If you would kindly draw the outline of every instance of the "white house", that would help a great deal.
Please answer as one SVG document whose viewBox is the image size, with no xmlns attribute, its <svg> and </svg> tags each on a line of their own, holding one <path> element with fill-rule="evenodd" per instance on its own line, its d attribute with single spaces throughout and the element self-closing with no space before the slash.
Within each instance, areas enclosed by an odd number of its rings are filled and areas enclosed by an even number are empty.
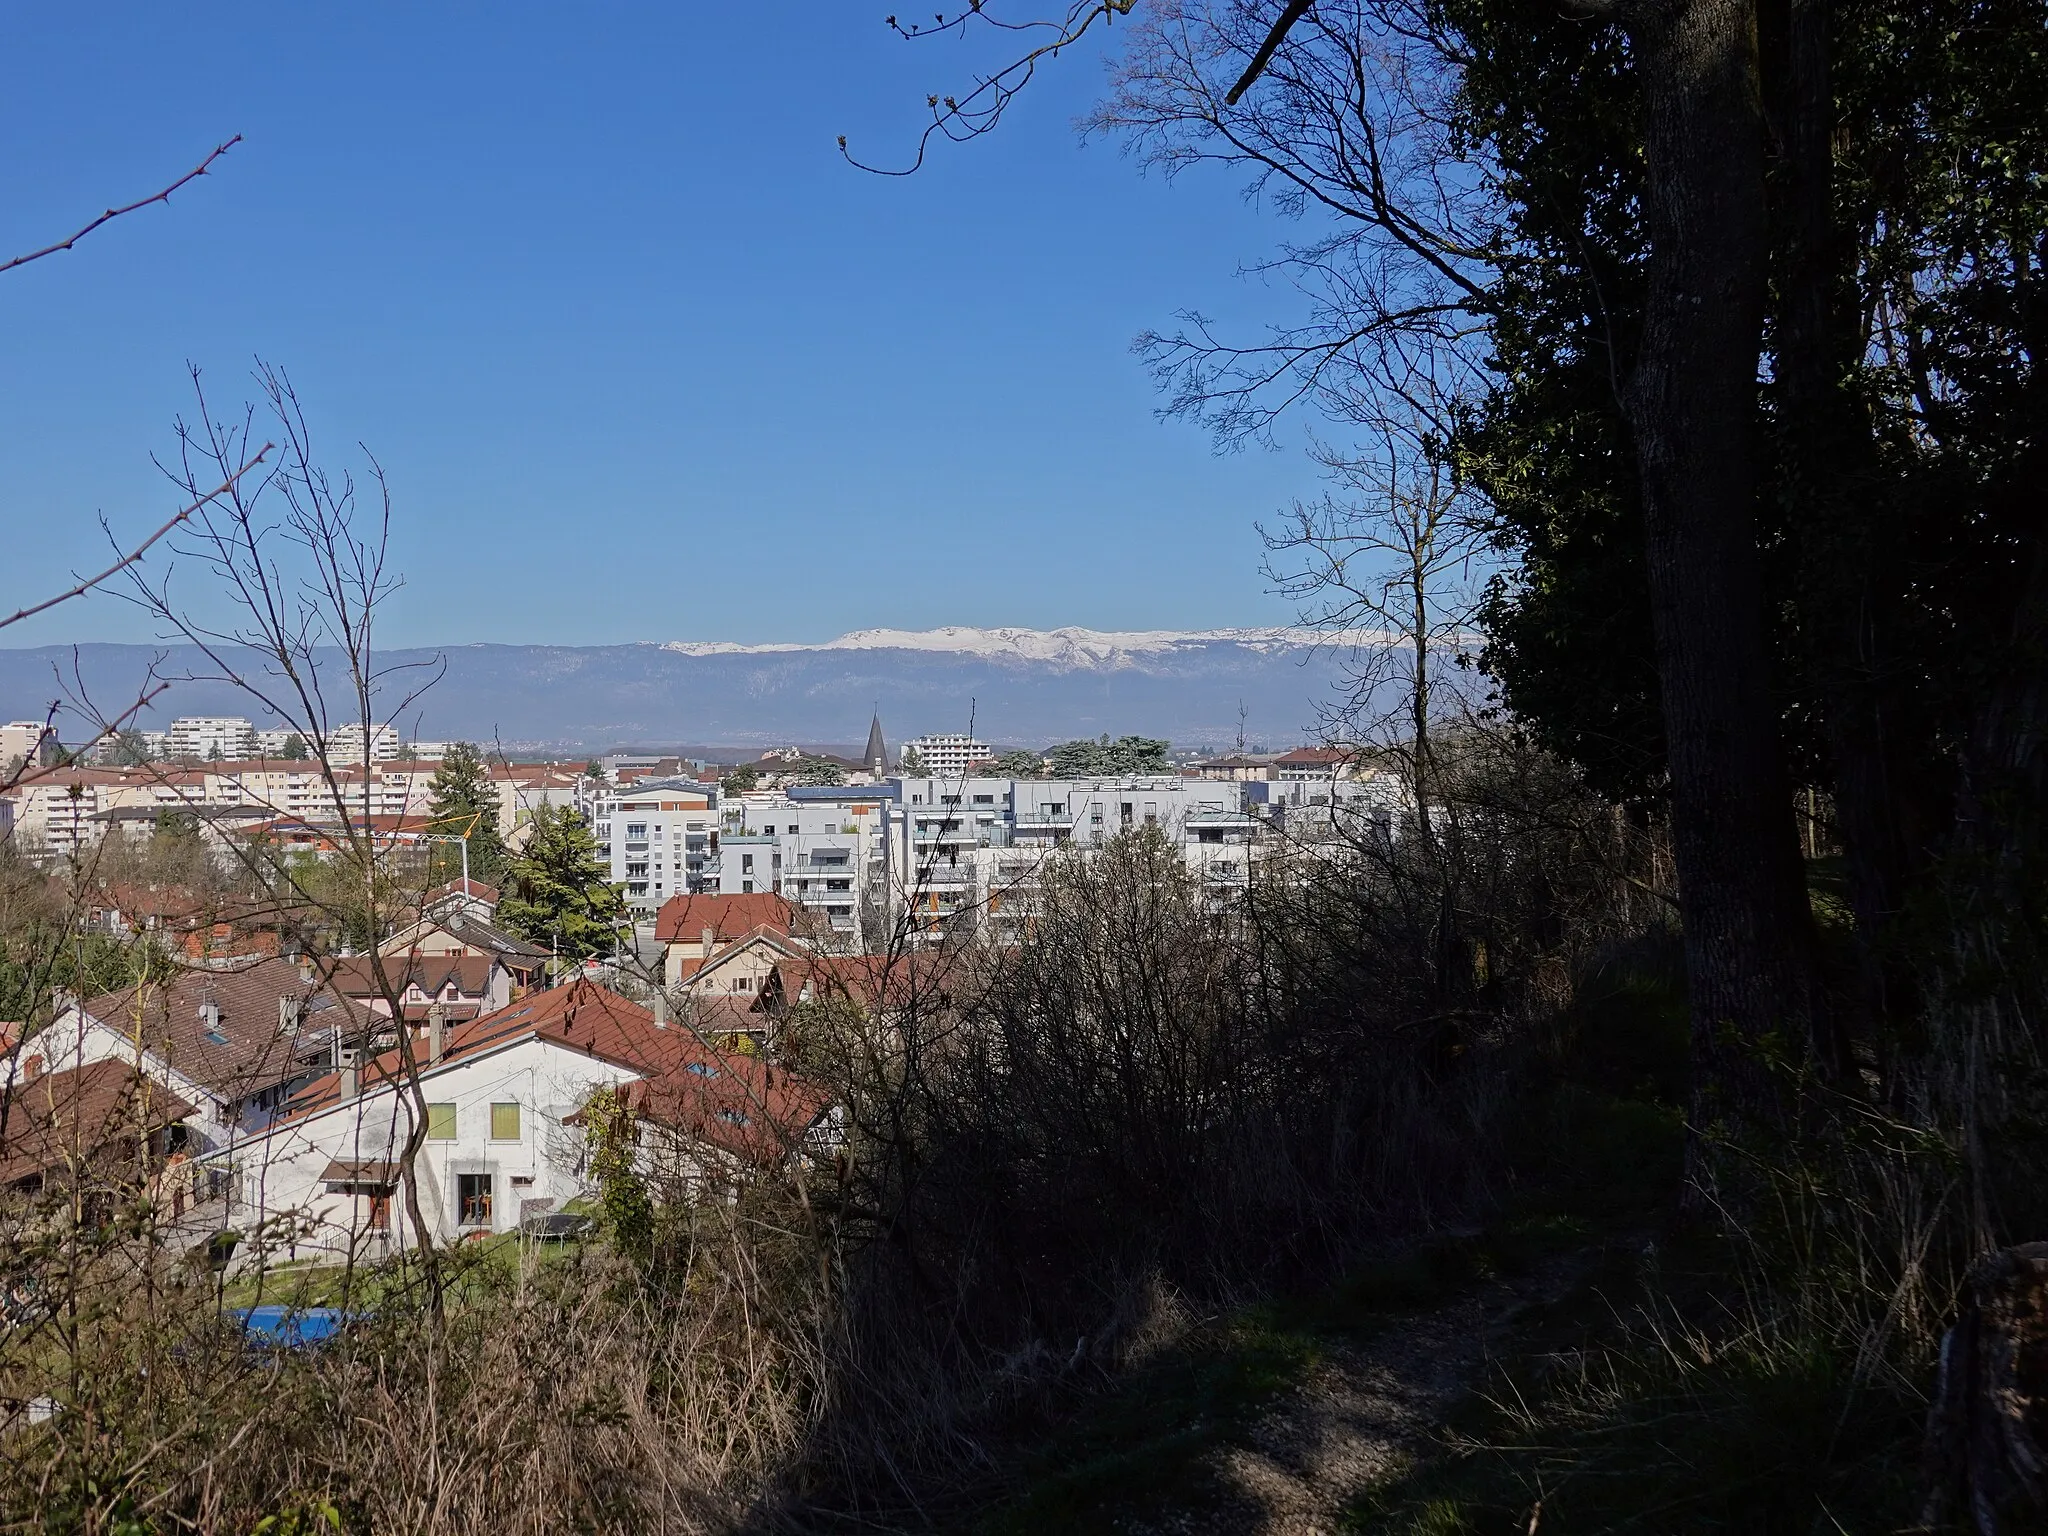
<svg viewBox="0 0 2048 1536">
<path fill-rule="evenodd" d="M 586 1191 L 582 1133 L 563 1124 L 599 1088 L 659 1074 L 671 1051 L 647 1010 L 589 982 L 577 981 L 464 1025 L 416 1032 L 406 1046 L 426 1104 L 424 1140 L 415 1163 L 418 1200 L 429 1237 L 437 1242 L 514 1229 L 524 1217 L 553 1210 Z M 245 1229 L 288 1215 L 303 1235 L 297 1250 L 373 1257 L 411 1243 L 400 1166 L 415 1124 L 415 1106 L 398 1049 L 316 1078 L 287 1103 L 273 1123 L 226 1154 L 239 1195 L 236 1223 Z"/>
<path fill-rule="evenodd" d="M 266 1125 L 285 1098 L 348 1050 L 360 1049 L 378 1022 L 294 960 L 268 959 L 227 967 L 198 969 L 82 1001 L 65 998 L 51 1024 L 21 1047 L 24 1058 L 39 1058 L 38 1071 L 64 1071 L 103 1061 L 125 1062 L 193 1107 L 178 1140 L 179 1148 L 198 1153 L 224 1148 Z"/>
<path fill-rule="evenodd" d="M 631 1000 L 580 979 L 465 1025 L 415 1034 L 409 1044 L 410 1074 L 396 1049 L 322 1077 L 298 1093 L 265 1131 L 214 1161 L 231 1161 L 242 1204 L 235 1221 L 247 1230 L 273 1218 L 290 1217 L 297 1251 L 373 1258 L 415 1242 L 402 1181 L 402 1161 L 416 1121 L 412 1076 L 425 1103 L 424 1137 L 413 1166 L 418 1206 L 429 1236 L 440 1243 L 509 1230 L 591 1192 L 581 1111 L 600 1087 L 634 1088 L 640 1102 L 711 1139 L 774 1136 L 800 1140 L 827 1111 L 822 1097 L 762 1062 L 725 1057 Z"/>
</svg>

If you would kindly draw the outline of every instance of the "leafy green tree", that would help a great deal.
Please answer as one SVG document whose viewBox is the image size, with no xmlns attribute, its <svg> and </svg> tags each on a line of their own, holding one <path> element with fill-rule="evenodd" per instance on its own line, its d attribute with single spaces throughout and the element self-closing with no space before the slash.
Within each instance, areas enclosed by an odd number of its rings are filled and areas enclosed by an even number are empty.
<svg viewBox="0 0 2048 1536">
<path fill-rule="evenodd" d="M 287 736 L 280 749 L 281 759 L 288 761 L 306 761 L 309 757 L 308 747 L 303 736 L 295 731 Z"/>
<path fill-rule="evenodd" d="M 721 792 L 725 795 L 735 797 L 751 792 L 758 785 L 759 777 L 757 769 L 752 764 L 743 764 L 734 768 L 719 780 Z"/>
<path fill-rule="evenodd" d="M 118 732 L 109 745 L 106 756 L 115 764 L 122 766 L 144 766 L 154 760 L 146 738 L 141 731 L 133 728 L 127 728 Z"/>
<path fill-rule="evenodd" d="M 654 1234 L 655 1216 L 652 1199 L 638 1171 L 638 1142 L 636 1118 L 615 1088 L 604 1085 L 588 1099 L 584 1111 L 591 1177 L 598 1187 L 598 1203 L 607 1235 L 619 1251 L 642 1265 L 649 1259 Z"/>
<path fill-rule="evenodd" d="M 904 748 L 899 764 L 899 772 L 906 777 L 916 777 L 924 775 L 927 770 L 922 752 L 914 746 Z"/>
<path fill-rule="evenodd" d="M 842 785 L 847 781 L 844 769 L 837 763 L 823 757 L 806 757 L 798 760 L 790 772 L 789 781 L 795 786 L 833 786 Z"/>
<path fill-rule="evenodd" d="M 1049 754 L 1052 776 L 1063 778 L 1170 772 L 1166 757 L 1171 744 L 1167 741 L 1128 735 L 1113 741 L 1105 733 L 1097 740 L 1078 739 L 1053 747 Z"/>
<path fill-rule="evenodd" d="M 1013 778 L 1036 778 L 1044 776 L 1046 767 L 1043 757 L 1038 753 L 1020 749 L 1002 753 L 991 762 L 990 769 L 995 776 Z"/>
<path fill-rule="evenodd" d="M 611 954 L 627 928 L 624 901 L 620 888 L 610 883 L 607 862 L 591 830 L 572 808 L 541 805 L 534 810 L 526 845 L 510 860 L 504 896 L 496 912 L 499 924 L 537 944 L 550 945 L 565 959 L 578 960 Z"/>
<path fill-rule="evenodd" d="M 468 870 L 473 877 L 497 884 L 504 873 L 508 856 L 498 829 L 499 795 L 482 757 L 472 744 L 457 741 L 450 748 L 430 781 L 430 830 L 438 834 L 465 837 L 468 842 Z M 462 866 L 460 849 L 443 845 L 435 849 L 429 879 L 440 883 L 460 876 Z"/>
</svg>

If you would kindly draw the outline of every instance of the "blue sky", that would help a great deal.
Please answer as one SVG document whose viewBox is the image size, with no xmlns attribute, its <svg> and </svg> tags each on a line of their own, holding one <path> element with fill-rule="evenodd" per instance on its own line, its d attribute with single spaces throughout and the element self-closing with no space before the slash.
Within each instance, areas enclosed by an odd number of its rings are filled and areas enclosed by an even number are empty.
<svg viewBox="0 0 2048 1536">
<path fill-rule="evenodd" d="M 833 148 L 839 132 L 878 158 L 911 146 L 927 92 L 954 89 L 1004 45 L 894 40 L 880 4 L 797 0 L 785 6 L 491 4 L 9 7 L 0 23 L 0 245 L 9 256 L 63 234 L 100 206 L 154 190 L 231 133 L 247 136 L 210 178 L 59 255 L 0 278 L 0 495 L 10 551 L 8 606 L 54 588 L 103 549 L 94 518 L 140 531 L 176 505 L 151 463 L 189 399 L 185 363 L 200 365 L 217 400 L 244 398 L 256 354 L 290 370 L 336 463 L 365 442 L 387 468 L 396 500 L 395 557 L 409 584 L 388 613 L 385 644 L 822 639 L 856 627 L 989 624 L 1186 627 L 1287 622 L 1290 610 L 1263 590 L 1254 521 L 1314 485 L 1297 451 L 1216 455 L 1198 427 L 1166 422 L 1130 338 L 1190 307 L 1253 327 L 1284 298 L 1234 274 L 1286 232 L 1222 176 L 1148 177 L 1111 142 L 1082 142 L 1072 124 L 1104 85 L 1102 55 L 1062 58 L 992 138 L 940 152 L 919 177 L 890 181 L 849 170 Z M 151 637 L 141 614 L 101 598 L 6 632 L 6 644 Z"/>
</svg>

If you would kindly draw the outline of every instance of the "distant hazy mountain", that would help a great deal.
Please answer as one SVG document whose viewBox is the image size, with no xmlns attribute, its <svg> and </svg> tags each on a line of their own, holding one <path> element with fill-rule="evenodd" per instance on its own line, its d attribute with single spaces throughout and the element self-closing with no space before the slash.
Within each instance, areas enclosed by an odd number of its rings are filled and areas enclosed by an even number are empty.
<svg viewBox="0 0 2048 1536">
<path fill-rule="evenodd" d="M 891 744 L 924 732 L 973 730 L 992 744 L 1036 744 L 1105 732 L 1162 736 L 1183 745 L 1226 746 L 1238 733 L 1240 704 L 1248 739 L 1288 745 L 1313 733 L 1318 711 L 1345 668 L 1349 648 L 1319 648 L 1302 632 L 1283 630 L 1164 632 L 947 628 L 921 632 L 867 629 L 820 644 L 647 643 L 609 646 L 474 645 L 381 653 L 382 665 L 445 662 L 446 674 L 400 723 L 419 739 L 500 739 L 508 746 L 584 751 L 624 745 L 721 744 L 759 746 L 791 741 L 862 741 L 870 713 L 878 708 Z M 0 650 L 0 716 L 39 717 L 76 666 L 95 704 L 110 711 L 130 699 L 154 657 L 161 675 L 178 679 L 206 670 L 197 654 L 180 647 L 91 645 Z M 149 713 L 150 726 L 183 714 L 258 714 L 244 695 L 219 683 L 177 682 Z M 1359 634 L 1345 645 L 1372 645 L 1376 638 Z M 64 735 L 79 735 L 75 717 L 66 717 Z"/>
</svg>

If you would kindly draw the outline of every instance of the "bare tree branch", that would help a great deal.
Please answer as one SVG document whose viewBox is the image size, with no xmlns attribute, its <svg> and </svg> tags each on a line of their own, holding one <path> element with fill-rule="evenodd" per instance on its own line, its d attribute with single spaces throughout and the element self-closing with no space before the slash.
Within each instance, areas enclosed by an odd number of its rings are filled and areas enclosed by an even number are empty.
<svg viewBox="0 0 2048 1536">
<path fill-rule="evenodd" d="M 1290 0 L 1246 68 L 1225 96 L 1225 103 L 1233 107 L 1263 72 L 1290 30 L 1312 7 L 1314 0 Z"/>
<path fill-rule="evenodd" d="M 274 445 L 266 441 L 263 447 L 236 469 L 216 488 L 200 496 L 169 519 L 142 542 L 98 574 L 81 581 L 72 588 L 42 602 L 22 609 L 0 621 L 0 628 L 4 628 L 82 595 L 140 561 L 151 548 L 211 503 L 231 491 L 242 476 L 262 462 Z"/>
<path fill-rule="evenodd" d="M 107 209 L 65 239 L 0 263 L 0 274 L 51 255 L 71 249 L 77 242 L 112 220 L 157 203 L 167 203 L 171 195 L 198 178 L 208 174 L 212 164 L 243 139 L 240 133 L 212 149 L 196 167 L 156 193 L 122 206 Z"/>
</svg>

